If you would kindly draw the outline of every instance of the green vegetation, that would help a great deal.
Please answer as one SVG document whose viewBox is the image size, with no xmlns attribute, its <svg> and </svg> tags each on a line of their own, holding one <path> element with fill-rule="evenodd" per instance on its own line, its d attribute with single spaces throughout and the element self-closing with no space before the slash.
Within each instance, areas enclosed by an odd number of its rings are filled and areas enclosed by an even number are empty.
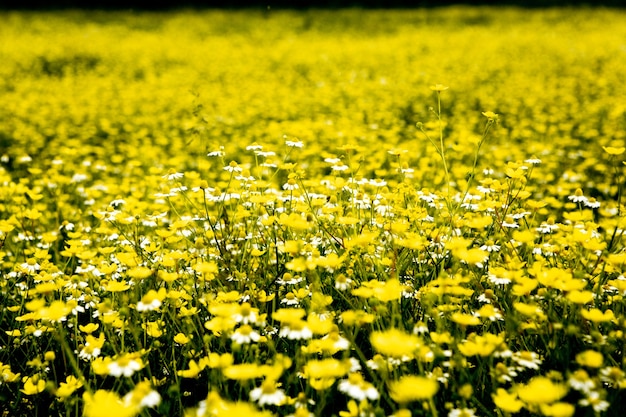
<svg viewBox="0 0 626 417">
<path fill-rule="evenodd" d="M 377 11 L 106 13 L 102 12 L 0 13 L 0 82 L 0 410 L 4 415 L 107 416 L 399 416 L 619 415 L 626 385 L 625 340 L 626 296 L 623 186 L 626 131 L 626 13 L 599 9 L 451 8 L 427 10 Z"/>
</svg>

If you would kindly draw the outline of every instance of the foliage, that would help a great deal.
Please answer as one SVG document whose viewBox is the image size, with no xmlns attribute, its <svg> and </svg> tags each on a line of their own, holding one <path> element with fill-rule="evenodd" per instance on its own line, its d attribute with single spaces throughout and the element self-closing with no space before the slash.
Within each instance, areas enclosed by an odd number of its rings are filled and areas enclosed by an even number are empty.
<svg viewBox="0 0 626 417">
<path fill-rule="evenodd" d="M 626 26 L 623 12 L 580 9 L 536 10 L 455 7 L 441 10 L 376 11 L 109 13 L 5 13 L 0 15 L 1 65 L 0 186 L 0 406 L 6 415 L 336 415 L 340 416 L 477 415 L 618 415 L 626 383 L 624 355 L 625 295 L 624 205 L 622 199 L 626 121 L 623 82 Z"/>
</svg>

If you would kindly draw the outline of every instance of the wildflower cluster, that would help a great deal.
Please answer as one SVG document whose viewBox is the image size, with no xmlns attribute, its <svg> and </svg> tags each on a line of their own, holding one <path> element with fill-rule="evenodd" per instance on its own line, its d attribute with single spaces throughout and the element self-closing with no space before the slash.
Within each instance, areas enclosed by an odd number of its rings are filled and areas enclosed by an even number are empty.
<svg viewBox="0 0 626 417">
<path fill-rule="evenodd" d="M 0 272 L 0 406 L 3 413 L 102 416 L 179 415 L 189 416 L 293 416 L 530 415 L 563 416 L 615 413 L 626 388 L 624 297 L 626 293 L 623 189 L 625 109 L 609 92 L 621 87 L 624 27 L 617 12 L 574 13 L 577 24 L 558 28 L 568 34 L 587 28 L 588 38 L 566 48 L 551 36 L 517 39 L 517 32 L 501 22 L 520 20 L 517 10 L 455 9 L 397 12 L 278 13 L 261 18 L 248 12 L 199 14 L 213 23 L 208 30 L 192 13 L 128 16 L 128 26 L 92 21 L 86 31 L 71 12 L 44 16 L 65 25 L 62 35 L 52 31 L 49 20 L 33 14 L 36 30 L 25 30 L 27 14 L 5 15 L 3 29 L 17 41 L 0 49 L 9 59 L 2 89 L 15 116 L 0 128 Z M 423 63 L 424 72 L 415 71 L 414 48 L 431 46 L 415 36 L 416 26 L 431 20 L 445 18 L 477 27 L 450 30 L 449 38 L 460 46 Z M 544 79 L 531 79 L 515 69 L 520 61 L 504 55 L 497 63 L 482 54 L 484 44 L 503 54 L 511 46 L 547 59 L 525 61 L 529 72 L 541 67 Z M 535 11 L 528 27 L 552 24 L 564 11 Z M 181 79 L 196 74 L 190 81 L 216 93 L 183 96 Z M 43 36 L 60 41 L 52 50 L 19 47 Z M 469 70 L 451 64 L 470 50 L 476 53 L 477 68 Z M 452 85 L 425 82 L 436 73 Z M 502 41 L 487 42 L 495 29 L 502 33 Z M 362 28 L 341 26 L 365 17 Z M 555 83 L 544 66 L 553 66 L 559 82 Z M 78 32 L 93 42 L 74 43 Z M 500 81 L 508 81 L 506 92 L 496 90 Z M 283 29 L 301 38 L 283 39 Z M 469 31 L 485 43 L 467 39 Z"/>
</svg>

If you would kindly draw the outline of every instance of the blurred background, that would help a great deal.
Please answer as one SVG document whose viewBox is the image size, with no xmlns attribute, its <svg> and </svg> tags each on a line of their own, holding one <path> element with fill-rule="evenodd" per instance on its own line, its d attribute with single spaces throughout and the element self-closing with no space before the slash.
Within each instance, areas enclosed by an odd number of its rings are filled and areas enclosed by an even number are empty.
<svg viewBox="0 0 626 417">
<path fill-rule="evenodd" d="M 616 7 L 626 7 L 626 0 L 508 0 L 504 1 L 476 0 L 182 0 L 178 1 L 170 0 L 55 0 L 0 0 L 0 9 L 56 9 L 71 8 L 106 9 L 164 10 L 182 8 L 257 8 L 268 9 L 277 8 L 284 9 L 361 7 L 366 8 L 404 8 L 445 6 L 457 4 L 472 5 L 511 5 L 523 7 L 591 6 Z"/>
</svg>

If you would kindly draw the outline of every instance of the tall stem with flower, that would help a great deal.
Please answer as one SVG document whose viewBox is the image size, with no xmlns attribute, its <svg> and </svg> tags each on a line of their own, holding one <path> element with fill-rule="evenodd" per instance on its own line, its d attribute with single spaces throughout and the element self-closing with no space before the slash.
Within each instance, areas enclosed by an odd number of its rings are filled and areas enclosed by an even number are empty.
<svg viewBox="0 0 626 417">
<path fill-rule="evenodd" d="M 439 142 L 437 143 L 426 131 L 422 123 L 418 122 L 416 126 L 433 145 L 442 160 L 445 176 L 446 185 L 448 192 L 448 198 L 450 193 L 450 180 L 443 139 L 443 123 L 441 115 L 441 93 L 450 87 L 439 84 L 437 84 L 430 87 L 437 95 L 437 108 L 436 112 L 431 106 L 430 111 L 436 116 L 438 124 Z"/>
</svg>

